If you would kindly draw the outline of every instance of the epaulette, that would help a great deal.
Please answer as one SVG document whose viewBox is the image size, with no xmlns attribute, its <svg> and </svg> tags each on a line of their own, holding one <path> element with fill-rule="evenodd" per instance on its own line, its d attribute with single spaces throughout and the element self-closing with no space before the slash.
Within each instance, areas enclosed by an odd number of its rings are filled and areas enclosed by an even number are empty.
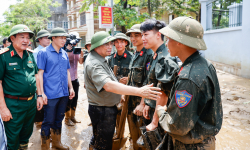
<svg viewBox="0 0 250 150">
<path fill-rule="evenodd" d="M 26 50 L 33 53 L 35 51 L 28 48 Z"/>
<path fill-rule="evenodd" d="M 5 48 L 1 50 L 0 51 L 0 55 L 10 50 L 8 49 L 10 48 Z"/>
</svg>

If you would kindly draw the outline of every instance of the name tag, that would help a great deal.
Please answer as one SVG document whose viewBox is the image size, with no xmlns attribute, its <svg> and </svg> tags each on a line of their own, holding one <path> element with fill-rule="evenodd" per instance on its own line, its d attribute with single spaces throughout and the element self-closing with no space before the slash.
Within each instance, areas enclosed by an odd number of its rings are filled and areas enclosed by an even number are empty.
<svg viewBox="0 0 250 150">
<path fill-rule="evenodd" d="M 10 66 L 18 65 L 18 63 L 16 62 L 12 63 L 9 63 L 9 67 Z"/>
</svg>

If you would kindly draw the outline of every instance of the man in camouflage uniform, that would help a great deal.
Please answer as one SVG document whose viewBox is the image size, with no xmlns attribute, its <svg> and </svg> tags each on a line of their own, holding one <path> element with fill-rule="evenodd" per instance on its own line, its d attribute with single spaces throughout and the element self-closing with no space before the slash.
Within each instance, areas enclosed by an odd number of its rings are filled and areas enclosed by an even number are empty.
<svg viewBox="0 0 250 150">
<path fill-rule="evenodd" d="M 162 28 L 166 26 L 164 22 L 153 19 L 149 19 L 142 23 L 140 28 L 142 32 L 142 37 L 143 43 L 145 48 L 149 49 L 150 47 L 154 51 L 154 55 L 148 63 L 147 61 L 147 68 L 148 72 L 147 76 L 147 80 L 145 80 L 144 85 L 148 84 L 152 84 L 156 87 L 161 88 L 162 95 L 160 99 L 162 101 L 157 101 L 157 105 L 163 106 L 167 104 L 170 91 L 172 87 L 174 78 L 176 73 L 178 69 L 178 66 L 175 58 L 171 58 L 163 41 L 164 37 L 159 31 Z M 145 127 L 141 128 L 144 135 L 144 140 L 145 146 L 149 149 L 155 149 L 161 140 L 161 136 L 158 135 L 158 131 L 163 135 L 164 135 L 161 128 L 157 128 L 159 119 L 155 111 L 156 102 L 149 99 L 145 99 L 144 101 L 146 105 L 143 111 L 143 115 L 146 119 L 150 119 L 151 123 Z M 148 145 L 146 141 L 150 141 Z M 154 137 L 160 137 L 156 139 Z"/>
<path fill-rule="evenodd" d="M 179 71 L 170 94 L 168 107 L 157 106 L 157 113 L 160 119 L 159 123 L 165 131 L 171 135 L 174 143 L 174 149 L 178 150 L 193 149 L 211 150 L 215 149 L 215 136 L 221 128 L 223 116 L 220 89 L 216 71 L 213 65 L 205 59 L 199 55 L 198 50 L 207 50 L 206 45 L 203 39 L 203 35 L 204 33 L 203 28 L 199 22 L 189 17 L 178 17 L 171 22 L 168 27 L 161 29 L 160 32 L 166 36 L 167 36 L 168 40 L 167 44 L 170 51 L 170 56 L 178 56 L 183 63 Z"/>
<path fill-rule="evenodd" d="M 23 150 L 28 148 L 28 142 L 31 135 L 32 135 L 33 129 L 34 120 L 36 112 L 36 106 L 39 111 L 43 106 L 42 93 L 40 89 L 40 84 L 38 76 L 38 70 L 33 54 L 32 50 L 27 49 L 30 39 L 35 34 L 25 25 L 20 24 L 12 27 L 8 41 L 12 43 L 9 47 L 4 49 L 0 54 L 0 112 L 2 119 L 4 122 L 5 130 L 7 138 L 7 145 L 9 150 L 14 150 L 21 149 Z M 38 97 L 36 94 L 37 91 Z"/>
<path fill-rule="evenodd" d="M 114 36 L 115 38 L 114 44 L 117 50 L 118 51 L 112 54 L 111 55 L 109 59 L 109 65 L 112 69 L 112 70 L 114 69 L 114 65 L 117 65 L 117 72 L 116 76 L 119 82 L 125 84 L 127 83 L 127 79 L 129 71 L 129 65 L 132 58 L 133 54 L 127 50 L 126 49 L 127 46 L 130 45 L 130 41 L 129 41 L 127 36 L 125 34 L 121 33 L 118 33 Z"/>
<path fill-rule="evenodd" d="M 146 72 L 147 64 L 146 64 L 153 55 L 153 51 L 150 49 L 145 49 L 143 45 L 142 37 L 140 29 L 141 24 L 136 24 L 131 27 L 126 34 L 126 35 L 130 37 L 130 40 L 132 43 L 136 48 L 136 52 L 132 59 L 130 63 L 130 72 L 131 76 L 129 80 L 130 85 L 136 87 L 142 87 L 144 80 L 145 82 L 146 76 Z M 130 133 L 132 140 L 131 146 L 132 144 L 134 149 L 135 150 L 146 149 L 138 146 L 136 142 L 141 135 L 140 129 L 139 128 L 144 125 L 144 121 L 145 121 L 142 116 L 143 110 L 145 106 L 145 104 L 143 100 L 141 100 L 141 97 L 134 96 L 130 96 L 129 98 L 128 107 L 128 113 L 127 118 L 129 126 Z"/>
</svg>

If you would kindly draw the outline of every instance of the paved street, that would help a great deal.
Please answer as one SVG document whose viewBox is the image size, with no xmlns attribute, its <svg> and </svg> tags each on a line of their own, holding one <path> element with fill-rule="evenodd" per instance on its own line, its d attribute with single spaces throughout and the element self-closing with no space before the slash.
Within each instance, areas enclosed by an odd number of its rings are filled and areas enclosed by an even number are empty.
<svg viewBox="0 0 250 150">
<path fill-rule="evenodd" d="M 250 79 L 246 79 L 235 76 L 221 71 L 217 71 L 220 83 L 223 105 L 223 109 L 224 117 L 223 124 L 222 128 L 220 132 L 216 137 L 216 150 L 247 150 L 250 146 L 250 108 Z M 69 146 L 71 150 L 88 150 L 88 144 L 91 137 L 91 127 L 86 126 L 90 121 L 87 110 L 88 110 L 88 105 L 86 93 L 84 88 L 83 69 L 82 65 L 80 65 L 78 70 L 80 85 L 81 83 L 80 89 L 78 105 L 76 113 L 76 118 L 82 122 L 73 127 L 68 127 L 63 123 L 62 142 Z M 35 127 L 33 134 L 30 140 L 29 146 L 29 150 L 40 150 L 40 130 Z M 126 126 L 126 135 L 128 135 L 128 126 Z M 127 141 L 126 147 L 129 148 L 129 142 Z"/>
</svg>

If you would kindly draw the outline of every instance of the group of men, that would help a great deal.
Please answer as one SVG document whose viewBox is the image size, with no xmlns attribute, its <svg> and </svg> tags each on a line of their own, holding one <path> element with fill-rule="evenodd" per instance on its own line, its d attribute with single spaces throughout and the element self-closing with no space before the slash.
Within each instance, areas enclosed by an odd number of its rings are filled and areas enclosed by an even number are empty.
<svg viewBox="0 0 250 150">
<path fill-rule="evenodd" d="M 49 150 L 51 139 L 53 148 L 66 150 L 70 148 L 61 143 L 61 132 L 62 122 L 65 113 L 65 125 L 72 126 L 78 122 L 75 117 L 79 86 L 77 71 L 77 65 L 84 63 L 84 73 L 85 85 L 89 106 L 88 111 L 93 129 L 93 135 L 89 145 L 89 149 L 98 150 L 112 150 L 113 142 L 118 131 L 119 121 L 126 118 L 121 118 L 121 110 L 117 109 L 120 102 L 128 105 L 127 117 L 130 133 L 130 142 L 134 150 L 141 150 L 202 149 L 215 149 L 215 136 L 220 130 L 222 123 L 222 108 L 220 90 L 215 68 L 212 64 L 198 54 L 198 50 L 206 50 L 206 45 L 203 39 L 203 29 L 200 23 L 190 17 L 178 17 L 167 26 L 163 21 L 149 19 L 142 23 L 133 25 L 126 34 L 118 33 L 114 37 L 103 31 L 97 32 L 85 46 L 88 50 L 88 54 L 74 54 L 63 49 L 68 35 L 63 28 L 54 28 L 51 33 L 45 30 L 39 31 L 36 40 L 40 45 L 33 51 L 27 48 L 34 34 L 26 25 L 17 25 L 12 28 L 10 35 L 7 39 L 11 44 L 6 48 L 0 51 L 0 113 L 4 126 L 0 123 L 0 128 L 6 132 L 8 150 L 27 149 L 29 139 L 32 133 L 34 120 L 42 123 L 41 130 L 41 150 Z M 133 53 L 127 50 L 131 42 L 137 50 Z M 179 68 L 176 56 L 183 62 Z M 72 50 L 72 45 L 66 45 L 67 49 Z M 0 141 L 0 148 L 7 145 Z M 113 45 L 117 51 L 111 54 Z M 167 40 L 165 46 L 164 36 Z"/>
<path fill-rule="evenodd" d="M 20 24 L 13 27 L 8 38 L 7 39 L 10 45 L 0 51 L 0 99 L 1 131 L 0 146 L 1 149 L 18 150 L 24 150 L 28 148 L 28 143 L 29 139 L 32 134 L 34 121 L 41 124 L 41 149 L 44 150 L 50 149 L 50 143 L 52 140 L 52 148 L 67 150 L 69 147 L 62 144 L 61 141 L 61 132 L 62 122 L 65 114 L 65 124 L 71 126 L 81 121 L 76 121 L 75 114 L 77 103 L 79 85 L 77 71 L 78 62 L 82 64 L 84 58 L 83 53 L 74 55 L 72 51 L 66 52 L 63 48 L 66 42 L 66 38 L 69 36 L 63 28 L 54 28 L 51 33 L 45 30 L 39 31 L 36 38 L 36 42 L 40 44 L 34 51 L 28 48 L 30 40 L 35 34 L 25 25 Z M 68 49 L 72 48 L 71 45 L 67 45 Z"/>
<path fill-rule="evenodd" d="M 199 55 L 198 50 L 207 50 L 206 45 L 203 39 L 204 30 L 199 22 L 189 17 L 178 17 L 171 22 L 167 27 L 164 22 L 153 19 L 149 19 L 142 23 L 134 25 L 127 31 L 126 35 L 122 33 L 118 33 L 113 37 L 103 31 L 95 33 L 91 40 L 91 46 L 90 51 L 84 65 L 85 75 L 84 73 L 85 85 L 89 104 L 89 108 L 88 112 L 93 126 L 93 136 L 89 145 L 89 149 L 100 150 L 111 150 L 116 133 L 119 128 L 116 127 L 120 119 L 121 113 L 118 108 L 118 104 L 124 102 L 124 95 L 129 95 L 127 117 L 130 133 L 130 143 L 135 150 L 169 150 L 174 149 L 178 150 L 187 149 L 215 149 L 215 136 L 221 128 L 223 115 L 219 84 L 214 66 L 208 61 Z M 133 54 L 127 50 L 127 46 L 130 45 L 130 40 L 137 50 Z M 177 57 L 183 62 L 179 68 L 177 61 Z M 111 55 L 112 46 L 115 46 L 116 52 Z M 164 36 L 167 40 L 165 46 Z"/>
</svg>

